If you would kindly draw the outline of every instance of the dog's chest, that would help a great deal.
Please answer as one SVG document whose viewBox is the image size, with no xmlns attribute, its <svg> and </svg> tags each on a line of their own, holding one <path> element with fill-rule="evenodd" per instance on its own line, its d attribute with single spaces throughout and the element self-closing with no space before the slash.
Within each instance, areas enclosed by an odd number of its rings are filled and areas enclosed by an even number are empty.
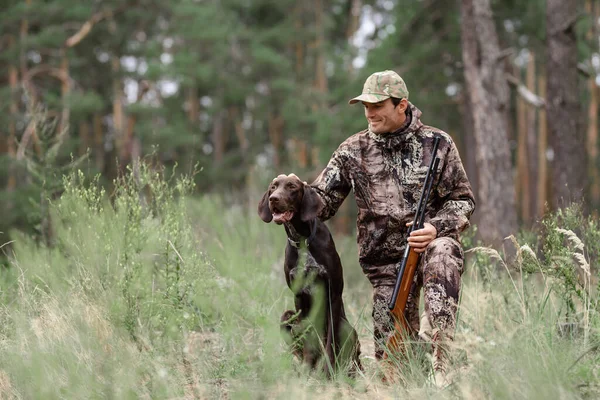
<svg viewBox="0 0 600 400">
<path fill-rule="evenodd" d="M 297 249 L 298 255 L 296 265 L 290 269 L 290 279 L 295 285 L 306 286 L 310 285 L 316 280 L 326 280 L 328 277 L 327 270 L 323 265 L 319 264 L 307 248 Z"/>
</svg>

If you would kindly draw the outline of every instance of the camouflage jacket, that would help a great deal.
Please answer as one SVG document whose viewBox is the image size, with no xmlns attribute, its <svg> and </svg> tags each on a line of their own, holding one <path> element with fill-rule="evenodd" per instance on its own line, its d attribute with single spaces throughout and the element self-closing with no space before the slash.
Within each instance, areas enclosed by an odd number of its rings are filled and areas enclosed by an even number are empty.
<svg viewBox="0 0 600 400">
<path fill-rule="evenodd" d="M 438 237 L 447 236 L 458 240 L 460 232 L 469 226 L 469 219 L 475 208 L 473 193 L 454 142 L 448 134 L 435 128 L 424 125 L 420 122 L 421 111 L 411 104 L 407 122 L 397 131 L 383 135 L 374 134 L 367 129 L 352 136 L 343 142 L 333 154 L 327 166 L 312 184 L 321 198 L 324 206 L 319 216 L 323 221 L 332 218 L 352 188 L 358 205 L 357 226 L 357 239 L 361 264 L 381 265 L 398 261 L 404 251 L 408 230 L 407 223 L 413 220 L 431 157 L 434 136 L 441 136 L 437 154 L 440 162 L 427 207 L 426 221 L 435 226 Z"/>
</svg>

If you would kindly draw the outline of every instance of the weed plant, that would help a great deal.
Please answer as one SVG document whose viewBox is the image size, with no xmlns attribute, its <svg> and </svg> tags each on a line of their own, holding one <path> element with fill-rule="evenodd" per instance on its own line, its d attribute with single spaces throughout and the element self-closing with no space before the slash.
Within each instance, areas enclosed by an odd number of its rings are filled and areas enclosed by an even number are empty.
<svg viewBox="0 0 600 400">
<path fill-rule="evenodd" d="M 239 207 L 216 196 L 188 197 L 194 182 L 187 178 L 174 179 L 170 174 L 141 164 L 140 169 L 115 183 L 116 191 L 109 198 L 95 179 L 87 183 L 80 173 L 65 177 L 63 197 L 49 203 L 55 237 L 52 247 L 16 233 L 9 265 L 0 272 L 0 397 L 21 399 L 142 398 L 275 398 L 433 398 L 502 399 L 597 398 L 600 394 L 600 325 L 596 292 L 598 220 L 582 218 L 576 209 L 565 210 L 548 218 L 535 243 L 521 243 L 513 237 L 519 252 L 514 261 L 492 249 L 465 243 L 471 248 L 464 272 L 458 325 L 451 351 L 453 385 L 441 390 L 431 384 L 430 362 L 425 344 L 411 344 L 406 357 L 398 361 L 399 377 L 397 384 L 381 383 L 379 366 L 373 358 L 370 285 L 359 269 L 354 238 L 335 237 L 345 270 L 346 289 L 344 294 L 347 316 L 360 335 L 364 370 L 354 381 L 340 375 L 330 381 L 308 371 L 289 354 L 278 329 L 281 312 L 293 308 L 292 296 L 283 279 L 283 257 L 286 240 L 283 227 L 262 223 L 251 201 L 239 198 Z"/>
</svg>

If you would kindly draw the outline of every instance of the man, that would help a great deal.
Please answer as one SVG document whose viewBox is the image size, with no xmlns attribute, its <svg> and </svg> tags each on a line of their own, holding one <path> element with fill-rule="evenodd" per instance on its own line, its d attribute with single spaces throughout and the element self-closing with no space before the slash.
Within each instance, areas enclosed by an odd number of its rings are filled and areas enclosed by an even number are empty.
<svg viewBox="0 0 600 400">
<path fill-rule="evenodd" d="M 319 216 L 323 221 L 333 216 L 352 189 L 358 206 L 357 227 L 357 240 L 361 267 L 373 286 L 373 318 L 376 359 L 382 359 L 384 352 L 383 346 L 394 330 L 388 305 L 397 275 L 397 264 L 401 260 L 407 241 L 415 251 L 422 254 L 405 310 L 411 336 L 431 341 L 436 384 L 445 384 L 447 343 L 453 339 L 464 254 L 459 241 L 459 233 L 469 226 L 469 219 L 475 207 L 472 191 L 455 145 L 450 136 L 441 130 L 425 125 L 420 121 L 421 111 L 408 101 L 409 93 L 403 80 L 394 70 L 373 73 L 366 81 L 361 95 L 350 100 L 349 104 L 362 103 L 369 127 L 345 140 L 333 154 L 326 168 L 312 184 L 321 198 L 324 206 Z M 424 227 L 408 235 L 408 227 L 412 223 L 430 160 L 435 135 L 441 138 L 437 153 L 440 163 L 428 205 Z M 420 322 L 419 316 L 419 298 L 422 287 L 424 291 L 425 312 Z"/>
</svg>

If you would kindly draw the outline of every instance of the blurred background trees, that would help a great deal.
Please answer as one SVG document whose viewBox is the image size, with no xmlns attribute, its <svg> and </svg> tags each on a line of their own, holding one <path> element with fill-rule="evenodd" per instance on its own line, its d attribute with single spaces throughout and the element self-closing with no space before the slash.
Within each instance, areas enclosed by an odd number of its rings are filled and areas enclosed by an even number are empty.
<svg viewBox="0 0 600 400">
<path fill-rule="evenodd" d="M 110 0 L 87 2 L 64 0 L 3 0 L 0 11 L 0 201 L 2 211 L 0 244 L 8 241 L 6 234 L 12 228 L 44 234 L 44 201 L 60 195 L 60 177 L 65 168 L 76 163 L 91 175 L 100 174 L 107 186 L 139 158 L 153 153 L 153 161 L 188 173 L 199 167 L 196 179 L 198 192 L 226 192 L 265 185 L 275 174 L 294 172 L 310 182 L 323 167 L 339 143 L 365 126 L 362 108 L 347 106 L 347 100 L 360 92 L 365 78 L 375 70 L 394 69 L 406 79 L 413 102 L 424 112 L 424 122 L 447 131 L 455 138 L 476 193 L 478 209 L 474 219 L 485 242 L 493 242 L 537 221 L 547 211 L 573 201 L 584 201 L 588 211 L 595 212 L 600 205 L 598 144 L 599 2 L 595 0 L 462 0 L 458 2 L 435 0 L 220 0 Z M 350 201 L 333 221 L 339 231 L 350 232 L 355 221 Z"/>
</svg>

